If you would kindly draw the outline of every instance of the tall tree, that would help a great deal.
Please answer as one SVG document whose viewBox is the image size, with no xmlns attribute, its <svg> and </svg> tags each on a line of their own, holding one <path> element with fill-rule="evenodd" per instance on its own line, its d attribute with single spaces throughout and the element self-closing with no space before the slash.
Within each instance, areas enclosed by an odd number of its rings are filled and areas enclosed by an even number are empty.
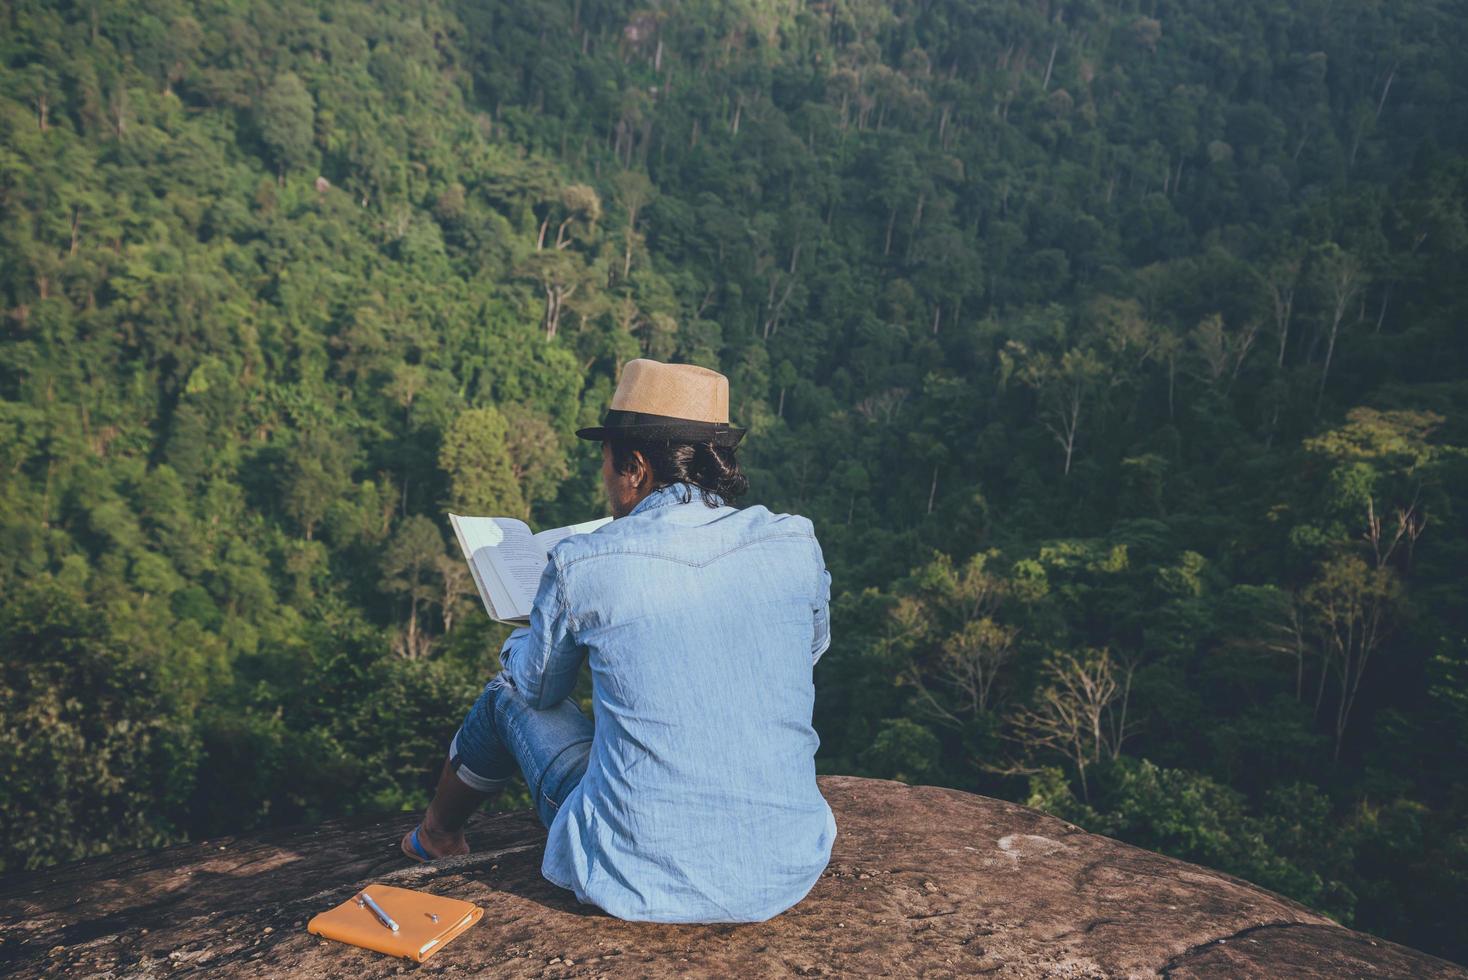
<svg viewBox="0 0 1468 980">
<path fill-rule="evenodd" d="M 427 655 L 432 645 L 432 637 L 420 624 L 420 613 L 440 595 L 440 588 L 434 581 L 444 549 L 442 536 L 433 521 L 421 515 L 412 515 L 402 523 L 389 541 L 382 557 L 380 587 L 382 591 L 407 600 L 409 616 L 404 633 L 395 641 L 394 650 L 407 659 L 420 659 Z"/>
<path fill-rule="evenodd" d="M 464 411 L 455 418 L 444 435 L 438 458 L 440 467 L 449 476 L 449 506 L 458 511 L 479 516 L 524 516 L 528 512 L 525 499 L 515 475 L 515 467 L 531 465 L 529 460 L 512 461 L 507 420 L 497 409 L 488 406 Z M 517 433 L 517 440 L 524 442 L 524 437 Z"/>
<path fill-rule="evenodd" d="M 287 71 L 277 75 L 260 98 L 256 118 L 263 139 L 271 152 L 282 180 L 287 172 L 303 168 L 310 163 L 314 155 L 313 134 L 315 110 L 314 101 L 304 82 L 293 72 Z"/>
</svg>

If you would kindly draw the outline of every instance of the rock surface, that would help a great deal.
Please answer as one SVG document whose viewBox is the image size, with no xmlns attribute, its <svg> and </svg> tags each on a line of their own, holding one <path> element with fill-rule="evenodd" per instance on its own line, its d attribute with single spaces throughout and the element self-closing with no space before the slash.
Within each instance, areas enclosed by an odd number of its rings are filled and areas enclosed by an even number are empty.
<svg viewBox="0 0 1468 980">
<path fill-rule="evenodd" d="M 409 972 L 456 974 L 483 971 L 497 977 L 842 976 L 1033 978 L 1282 976 L 1468 978 L 1468 971 L 1440 959 L 1339 927 L 1303 906 L 1234 878 L 1095 835 L 1029 808 L 951 790 L 848 777 L 822 777 L 821 787 L 837 816 L 838 838 L 829 868 L 804 901 L 780 916 L 759 924 L 677 926 L 622 922 L 581 904 L 538 874 L 545 833 L 529 812 L 478 817 L 468 835 L 477 853 L 428 866 L 408 865 L 395 848 L 411 818 L 329 823 L 318 828 L 208 841 L 155 852 L 121 854 L 0 880 L 0 973 L 32 977 L 78 976 L 375 977 Z M 375 881 L 471 900 L 485 908 L 484 919 L 422 966 L 308 935 L 304 922 Z"/>
</svg>

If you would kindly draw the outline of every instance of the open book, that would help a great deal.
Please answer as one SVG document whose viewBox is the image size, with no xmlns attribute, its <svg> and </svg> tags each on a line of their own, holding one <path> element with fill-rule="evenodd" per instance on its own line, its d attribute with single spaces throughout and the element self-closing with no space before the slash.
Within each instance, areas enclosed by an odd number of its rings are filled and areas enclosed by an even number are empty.
<svg viewBox="0 0 1468 980">
<path fill-rule="evenodd" d="M 496 621 L 518 626 L 527 624 L 540 579 L 548 560 L 548 553 L 558 542 L 571 535 L 590 532 L 613 519 L 608 517 L 533 533 L 524 522 L 511 518 L 468 517 L 450 514 L 451 523 L 489 615 Z"/>
</svg>

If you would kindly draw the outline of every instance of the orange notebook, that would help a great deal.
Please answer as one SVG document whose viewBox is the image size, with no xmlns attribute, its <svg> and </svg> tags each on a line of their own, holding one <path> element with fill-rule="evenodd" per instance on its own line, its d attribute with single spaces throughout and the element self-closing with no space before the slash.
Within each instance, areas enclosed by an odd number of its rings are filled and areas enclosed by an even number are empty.
<svg viewBox="0 0 1468 980">
<path fill-rule="evenodd" d="M 308 932 L 384 953 L 423 962 L 482 917 L 484 910 L 469 902 L 381 884 L 370 884 L 334 909 L 315 915 L 308 924 Z M 364 891 L 400 928 L 395 932 L 378 918 L 374 912 L 358 900 Z"/>
</svg>

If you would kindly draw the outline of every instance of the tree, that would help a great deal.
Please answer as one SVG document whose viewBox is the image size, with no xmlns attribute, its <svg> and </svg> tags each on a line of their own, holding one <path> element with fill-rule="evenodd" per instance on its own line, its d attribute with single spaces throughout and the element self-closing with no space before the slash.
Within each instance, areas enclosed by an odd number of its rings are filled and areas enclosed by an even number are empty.
<svg viewBox="0 0 1468 980">
<path fill-rule="evenodd" d="M 906 718 L 884 719 L 870 744 L 861 752 L 861 762 L 871 774 L 880 778 L 889 778 L 907 782 L 922 782 L 936 769 L 941 743 L 931 731 Z"/>
<path fill-rule="evenodd" d="M 1105 759 L 1116 760 L 1135 725 L 1126 719 L 1133 675 L 1132 665 L 1118 665 L 1107 649 L 1088 649 L 1078 653 L 1055 651 L 1042 669 L 1047 683 L 1038 693 L 1035 703 L 1010 714 L 1008 738 L 1018 743 L 1026 753 L 1047 752 L 1061 755 L 1074 766 L 1082 787 L 1083 800 L 1090 801 L 1086 768 Z M 1038 771 L 1012 765 L 999 771 L 1015 772 Z"/>
<path fill-rule="evenodd" d="M 570 471 L 557 434 L 543 417 L 519 405 L 509 405 L 505 410 L 506 433 L 504 439 L 505 452 L 511 474 L 524 502 L 524 517 L 528 518 L 530 510 L 537 501 L 551 498 Z"/>
<path fill-rule="evenodd" d="M 187 70 L 197 58 L 203 43 L 203 30 L 198 20 L 191 16 L 183 15 L 174 19 L 169 27 L 164 45 L 165 57 L 165 92 L 171 94 L 174 85 L 184 78 Z"/>
<path fill-rule="evenodd" d="M 1294 696 L 1297 702 L 1303 700 L 1306 654 L 1310 641 L 1307 626 L 1307 613 L 1299 596 L 1272 586 L 1240 585 L 1231 590 L 1229 612 L 1236 612 L 1240 624 L 1238 633 L 1230 643 L 1246 649 L 1258 649 L 1293 660 L 1295 671 Z"/>
<path fill-rule="evenodd" d="M 508 424 L 504 416 L 494 407 L 487 406 L 462 412 L 453 421 L 444 436 L 438 458 L 439 465 L 449 479 L 449 506 L 458 512 L 486 516 L 526 516 L 528 512 L 526 501 L 515 475 L 515 467 L 534 465 L 527 461 L 512 462 Z M 516 438 L 523 443 L 525 438 L 518 433 Z"/>
<path fill-rule="evenodd" d="M 783 418 L 786 394 L 788 389 L 795 385 L 799 380 L 799 375 L 792 362 L 787 359 L 780 362 L 775 371 L 774 383 L 778 386 L 777 417 Z"/>
<path fill-rule="evenodd" d="M 354 451 L 351 440 L 340 433 L 334 433 L 313 426 L 300 434 L 287 456 L 282 501 L 285 511 L 296 523 L 308 541 L 313 540 L 315 530 L 333 503 L 344 496 L 350 484 L 351 459 Z"/>
<path fill-rule="evenodd" d="M 1019 629 L 996 621 L 996 613 L 1013 591 L 1009 581 L 990 570 L 1000 555 L 993 550 L 975 554 L 960 569 L 943 553 L 916 574 L 916 594 L 901 597 L 891 611 L 905 655 L 911 659 L 902 678 L 913 686 L 925 708 L 945 723 L 962 727 L 990 710 L 996 681 L 1016 652 Z"/>
<path fill-rule="evenodd" d="M 1332 242 L 1318 249 L 1316 254 L 1317 274 L 1323 283 L 1329 303 L 1327 315 L 1329 320 L 1326 351 L 1317 396 L 1317 412 L 1325 389 L 1340 328 L 1350 304 L 1363 286 L 1363 273 L 1359 262 L 1353 255 Z"/>
<path fill-rule="evenodd" d="M 432 647 L 432 636 L 419 627 L 419 612 L 441 593 L 433 579 L 444 551 L 442 536 L 433 521 L 421 515 L 412 515 L 400 524 L 384 551 L 380 566 L 382 574 L 379 587 L 382 591 L 408 600 L 409 618 L 405 633 L 394 643 L 394 649 L 404 658 L 414 660 L 424 658 Z"/>
<path fill-rule="evenodd" d="M 435 561 L 436 570 L 442 583 L 442 592 L 438 603 L 441 615 L 444 636 L 451 634 L 455 623 L 466 604 L 465 600 L 478 596 L 470 569 L 461 555 L 440 554 Z"/>
<path fill-rule="evenodd" d="M 1266 271 L 1251 270 L 1268 294 L 1275 328 L 1278 339 L 1277 368 L 1283 368 L 1290 331 L 1296 292 L 1303 262 L 1299 254 L 1291 253 L 1269 265 Z"/>
<path fill-rule="evenodd" d="M 286 71 L 277 76 L 259 100 L 256 118 L 263 139 L 275 159 L 278 174 L 282 182 L 286 172 L 303 168 L 309 164 L 313 155 L 313 139 L 315 104 L 303 81 L 293 72 Z"/>
<path fill-rule="evenodd" d="M 563 216 L 557 227 L 553 248 L 558 251 L 568 248 L 573 242 L 578 226 L 584 236 L 593 231 L 602 214 L 601 201 L 594 188 L 583 184 L 570 184 L 562 189 L 559 202 Z M 545 239 L 552 217 L 548 214 L 541 225 L 537 243 L 537 250 L 546 248 Z"/>
<path fill-rule="evenodd" d="M 956 632 L 931 638 L 937 651 L 921 668 L 917 662 L 909 664 L 902 677 L 913 685 L 926 708 L 947 723 L 960 727 L 990 711 L 995 682 L 1016 651 L 1017 628 L 997 624 L 991 617 L 964 622 Z M 925 610 L 905 599 L 894 611 L 894 617 L 915 630 Z M 941 699 L 929 685 L 929 679 L 937 684 L 945 696 Z"/>
<path fill-rule="evenodd" d="M 1432 412 L 1351 408 L 1345 424 L 1304 441 L 1307 453 L 1330 463 L 1320 513 L 1307 525 L 1309 537 L 1337 550 L 1366 540 L 1378 567 L 1389 564 L 1401 545 L 1405 545 L 1405 566 L 1410 569 L 1415 549 L 1429 516 L 1422 497 L 1441 477 L 1440 468 L 1462 451 L 1458 447 L 1437 445 L 1431 439 L 1446 419 Z"/>
<path fill-rule="evenodd" d="M 1326 675 L 1334 673 L 1338 684 L 1336 709 L 1332 724 L 1335 741 L 1334 758 L 1339 761 L 1342 744 L 1368 663 L 1383 647 L 1394 615 L 1401 602 L 1401 589 L 1394 570 L 1385 566 L 1372 567 L 1356 555 L 1341 555 L 1328 560 L 1322 565 L 1317 579 L 1306 588 L 1303 598 L 1319 630 L 1322 668 L 1320 686 L 1323 691 Z M 1317 693 L 1316 710 L 1320 710 L 1320 697 Z"/>
<path fill-rule="evenodd" d="M 613 179 L 616 200 L 626 214 L 623 261 L 620 278 L 625 281 L 630 273 L 634 246 L 641 238 L 637 231 L 637 223 L 641 210 L 654 199 L 656 192 L 651 182 L 645 174 L 639 171 L 627 170 L 618 173 Z"/>
<path fill-rule="evenodd" d="M 653 312 L 645 319 L 644 334 L 644 348 L 647 355 L 652 358 L 665 361 L 673 358 L 677 349 L 679 328 L 677 320 L 671 314 L 660 312 Z"/>
<path fill-rule="evenodd" d="M 579 254 L 544 248 L 533 253 L 528 257 L 524 266 L 525 273 L 538 281 L 544 293 L 545 299 L 542 325 L 546 340 L 552 340 L 558 335 L 562 319 L 570 301 L 580 290 L 592 288 L 595 281 L 594 272 Z"/>
<path fill-rule="evenodd" d="M 870 488 L 870 477 L 866 468 L 856 461 L 849 461 L 837 471 L 835 484 L 847 505 L 845 523 L 849 525 L 854 517 L 856 499 L 866 494 Z"/>
<path fill-rule="evenodd" d="M 0 797 L 0 816 L 9 830 L 0 846 L 0 868 L 14 872 L 121 848 L 156 847 L 179 839 L 200 753 L 185 690 L 159 671 L 153 652 L 131 647 L 152 639 L 144 634 L 128 639 L 100 608 L 47 574 L 11 589 L 0 612 L 0 643 L 7 653 L 0 677 L 0 776 L 7 790 Z M 201 640 L 198 629 L 187 629 L 188 639 Z"/>
<path fill-rule="evenodd" d="M 43 63 L 34 63 L 26 67 L 26 85 L 37 119 L 38 130 L 45 133 L 50 127 L 50 114 L 54 101 L 57 85 L 56 73 Z"/>
<path fill-rule="evenodd" d="M 1231 332 L 1226 329 L 1222 316 L 1218 314 L 1212 314 L 1201 321 L 1191 334 L 1193 346 L 1204 366 L 1206 379 L 1211 387 L 1216 387 L 1227 374 L 1228 381 L 1225 390 L 1236 380 L 1244 362 L 1256 339 L 1258 330 L 1258 321 L 1249 321 L 1241 329 Z"/>
<path fill-rule="evenodd" d="M 1006 350 L 1019 364 L 1019 379 L 1037 392 L 1041 422 L 1063 451 L 1063 474 L 1069 475 L 1083 415 L 1098 385 L 1106 376 L 1105 367 L 1093 351 L 1082 348 L 1067 349 L 1058 359 L 1042 352 L 1031 352 L 1020 342 L 1011 341 Z"/>
</svg>

